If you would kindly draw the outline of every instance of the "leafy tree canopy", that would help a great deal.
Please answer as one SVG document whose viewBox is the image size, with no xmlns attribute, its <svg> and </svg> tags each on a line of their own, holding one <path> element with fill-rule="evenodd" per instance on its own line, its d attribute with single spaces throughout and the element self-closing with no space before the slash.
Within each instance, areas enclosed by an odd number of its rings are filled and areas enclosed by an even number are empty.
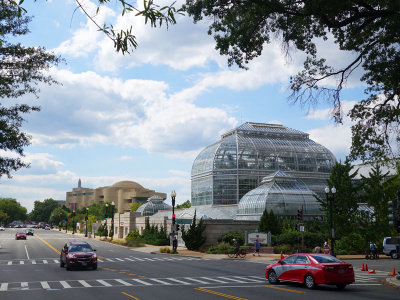
<svg viewBox="0 0 400 300">
<path fill-rule="evenodd" d="M 44 222 L 48 223 L 50 219 L 50 217 L 54 209 L 58 208 L 58 202 L 56 201 L 51 198 L 47 199 L 46 198 L 43 202 L 39 201 L 35 201 L 34 204 L 34 208 L 32 211 L 30 215 L 30 220 L 40 222 Z"/>
<path fill-rule="evenodd" d="M 191 207 L 191 203 L 190 200 L 186 200 L 184 203 L 180 204 L 179 203 L 176 207 L 176 209 L 182 209 L 189 208 Z"/>
<path fill-rule="evenodd" d="M 138 208 L 142 205 L 144 204 L 142 203 L 132 203 L 130 206 L 130 211 L 132 212 L 136 212 Z"/>
<path fill-rule="evenodd" d="M 38 84 L 43 83 L 51 84 L 56 82 L 51 77 L 45 74 L 51 65 L 56 65 L 60 62 L 59 58 L 47 52 L 41 47 L 25 47 L 16 42 L 19 36 L 25 35 L 29 32 L 28 25 L 30 18 L 25 16 L 23 12 L 11 4 L 15 1 L 1 0 L 0 5 L 0 95 L 1 99 L 0 108 L 0 150 L 2 150 L 7 154 L 0 156 L 0 177 L 4 175 L 11 178 L 11 173 L 23 167 L 29 167 L 28 163 L 22 160 L 24 147 L 30 144 L 31 137 L 26 133 L 21 131 L 21 127 L 24 120 L 23 115 L 29 113 L 40 110 L 38 106 L 32 106 L 25 104 L 12 104 L 11 99 L 15 99 L 27 94 L 37 95 L 39 91 Z"/>
<path fill-rule="evenodd" d="M 399 30 L 400 26 L 400 1 L 396 0 L 305 0 L 301 1 L 283 0 L 241 1 L 197 0 L 187 0 L 185 8 L 196 22 L 205 17 L 212 20 L 208 34 L 214 34 L 217 48 L 222 55 L 227 55 L 229 65 L 235 64 L 245 69 L 249 61 L 261 55 L 266 43 L 270 43 L 273 38 L 280 39 L 286 52 L 293 47 L 306 53 L 307 57 L 304 62 L 304 69 L 291 79 L 290 87 L 294 101 L 303 104 L 313 104 L 327 99 L 333 106 L 333 117 L 336 122 L 341 122 L 343 117 L 341 102 L 341 91 L 351 73 L 360 66 L 365 70 L 360 80 L 366 83 L 366 99 L 354 106 L 350 113 L 350 117 L 355 123 L 352 127 L 352 136 L 351 158 L 369 160 L 396 155 L 393 151 L 393 136 L 397 147 L 400 139 L 399 128 L 400 106 L 399 98 L 400 88 L 400 52 L 398 47 L 400 40 Z M 333 40 L 340 50 L 353 53 L 355 58 L 348 64 L 341 66 L 329 66 L 324 58 L 318 58 L 317 39 Z M 323 81 L 328 78 L 336 79 L 337 83 L 335 88 L 325 87 Z"/>
<path fill-rule="evenodd" d="M 2 214 L 3 218 L 7 216 L 7 219 L 2 221 L 7 223 L 16 220 L 25 220 L 27 217 L 27 210 L 26 208 L 21 206 L 16 200 L 17 199 L 7 198 L 0 198 L 0 212 L 2 212 Z"/>
</svg>

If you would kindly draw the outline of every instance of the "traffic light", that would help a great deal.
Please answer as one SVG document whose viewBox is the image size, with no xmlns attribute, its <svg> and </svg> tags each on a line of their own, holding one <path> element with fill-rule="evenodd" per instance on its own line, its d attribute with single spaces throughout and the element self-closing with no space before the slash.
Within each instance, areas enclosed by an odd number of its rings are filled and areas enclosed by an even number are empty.
<svg viewBox="0 0 400 300">
<path fill-rule="evenodd" d="M 388 214 L 389 221 L 389 225 L 395 227 L 399 226 L 398 221 L 398 217 L 399 213 L 398 208 L 398 199 L 396 199 L 388 202 L 389 208 L 388 207 L 389 216 Z"/>
<path fill-rule="evenodd" d="M 299 221 L 303 221 L 303 211 L 299 209 L 297 212 L 297 220 Z"/>
<path fill-rule="evenodd" d="M 175 222 L 175 214 L 172 214 L 172 223 L 174 226 Z"/>
</svg>

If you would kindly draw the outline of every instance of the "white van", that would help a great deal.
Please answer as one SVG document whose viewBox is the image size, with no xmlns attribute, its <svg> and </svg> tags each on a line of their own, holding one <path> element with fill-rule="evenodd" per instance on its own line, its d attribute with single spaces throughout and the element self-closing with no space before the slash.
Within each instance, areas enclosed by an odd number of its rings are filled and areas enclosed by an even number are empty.
<svg viewBox="0 0 400 300">
<path fill-rule="evenodd" d="M 392 257 L 390 258 L 396 259 L 400 258 L 400 237 L 385 237 L 383 241 L 383 251 L 385 255 L 390 256 Z"/>
</svg>

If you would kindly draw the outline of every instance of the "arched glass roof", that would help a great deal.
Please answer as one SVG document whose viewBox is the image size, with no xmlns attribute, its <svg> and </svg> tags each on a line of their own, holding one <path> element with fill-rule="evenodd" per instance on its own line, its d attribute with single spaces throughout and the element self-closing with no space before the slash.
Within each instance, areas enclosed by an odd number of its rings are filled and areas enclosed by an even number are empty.
<svg viewBox="0 0 400 300">
<path fill-rule="evenodd" d="M 246 193 L 240 201 L 238 207 L 237 219 L 255 219 L 251 216 L 261 216 L 265 209 L 268 211 L 272 210 L 275 215 L 286 216 L 296 216 L 299 209 L 303 209 L 303 214 L 305 217 L 310 216 L 321 216 L 322 214 L 319 203 L 313 195 L 314 193 L 303 184 L 298 182 L 295 178 L 281 171 L 278 171 L 264 178 L 260 186 Z"/>
<path fill-rule="evenodd" d="M 323 195 L 323 189 L 329 176 L 331 168 L 335 162 L 335 157 L 328 149 L 310 139 L 308 134 L 282 125 L 247 122 L 221 136 L 221 140 L 205 148 L 196 158 L 192 167 L 192 205 L 210 205 L 238 204 L 239 200 L 245 193 L 258 186 L 264 176 L 280 170 L 290 174 L 299 179 L 316 194 Z"/>
<path fill-rule="evenodd" d="M 140 212 L 142 216 L 151 216 L 161 210 L 172 210 L 172 206 L 166 204 L 162 198 L 156 195 L 155 195 L 151 197 L 150 197 L 145 204 L 141 205 L 137 210 L 137 212 Z"/>
</svg>

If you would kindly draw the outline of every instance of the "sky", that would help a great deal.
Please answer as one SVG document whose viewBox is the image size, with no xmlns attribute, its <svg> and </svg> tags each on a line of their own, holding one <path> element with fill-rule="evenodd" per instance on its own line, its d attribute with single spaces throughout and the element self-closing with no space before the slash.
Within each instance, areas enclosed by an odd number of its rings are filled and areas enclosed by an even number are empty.
<svg viewBox="0 0 400 300">
<path fill-rule="evenodd" d="M 11 179 L 0 177 L 0 197 L 14 198 L 31 212 L 34 202 L 46 199 L 65 200 L 66 192 L 77 186 L 80 177 L 83 187 L 92 188 L 111 185 L 119 181 L 128 180 L 137 182 L 146 188 L 169 194 L 166 203 L 171 203 L 170 192 L 176 190 L 178 204 L 190 199 L 190 178 L 192 163 L 201 150 L 219 140 L 222 134 L 246 122 L 275 123 L 309 133 L 311 139 L 331 150 L 338 160 L 344 160 L 349 153 L 351 141 L 351 122 L 347 117 L 342 124 L 335 124 L 331 117 L 332 105 L 322 101 L 317 106 L 311 107 L 290 103 L 289 78 L 301 70 L 304 54 L 291 48 L 290 57 L 286 57 L 278 40 L 266 45 L 260 57 L 250 62 L 248 71 L 234 66 L 228 68 L 227 59 L 216 50 L 214 38 L 207 34 L 209 20 L 194 24 L 189 16 L 177 16 L 177 24 L 169 27 L 151 28 L 142 18 L 129 15 L 122 17 L 116 1 L 100 10 L 96 19 L 98 23 L 111 22 L 117 29 L 132 25 L 139 46 L 129 54 L 116 53 L 111 40 L 97 30 L 93 23 L 82 14 L 73 0 L 55 1 L 24 1 L 24 6 L 33 19 L 29 25 L 30 33 L 17 41 L 27 46 L 42 46 L 63 58 L 66 62 L 49 70 L 50 74 L 60 85 L 41 85 L 38 99 L 28 94 L 17 101 L 39 105 L 42 111 L 25 116 L 23 130 L 32 136 L 32 144 L 25 149 L 25 159 L 32 167 L 14 172 Z M 348 82 L 342 93 L 344 112 L 364 98 L 364 87 L 358 79 L 363 70 L 358 70 Z M 339 51 L 331 39 L 325 42 L 317 41 L 321 55 L 337 66 L 344 66 L 355 54 Z M 94 14 L 97 1 L 83 0 L 85 8 Z M 336 83 L 327 81 L 326 86 Z"/>
</svg>

